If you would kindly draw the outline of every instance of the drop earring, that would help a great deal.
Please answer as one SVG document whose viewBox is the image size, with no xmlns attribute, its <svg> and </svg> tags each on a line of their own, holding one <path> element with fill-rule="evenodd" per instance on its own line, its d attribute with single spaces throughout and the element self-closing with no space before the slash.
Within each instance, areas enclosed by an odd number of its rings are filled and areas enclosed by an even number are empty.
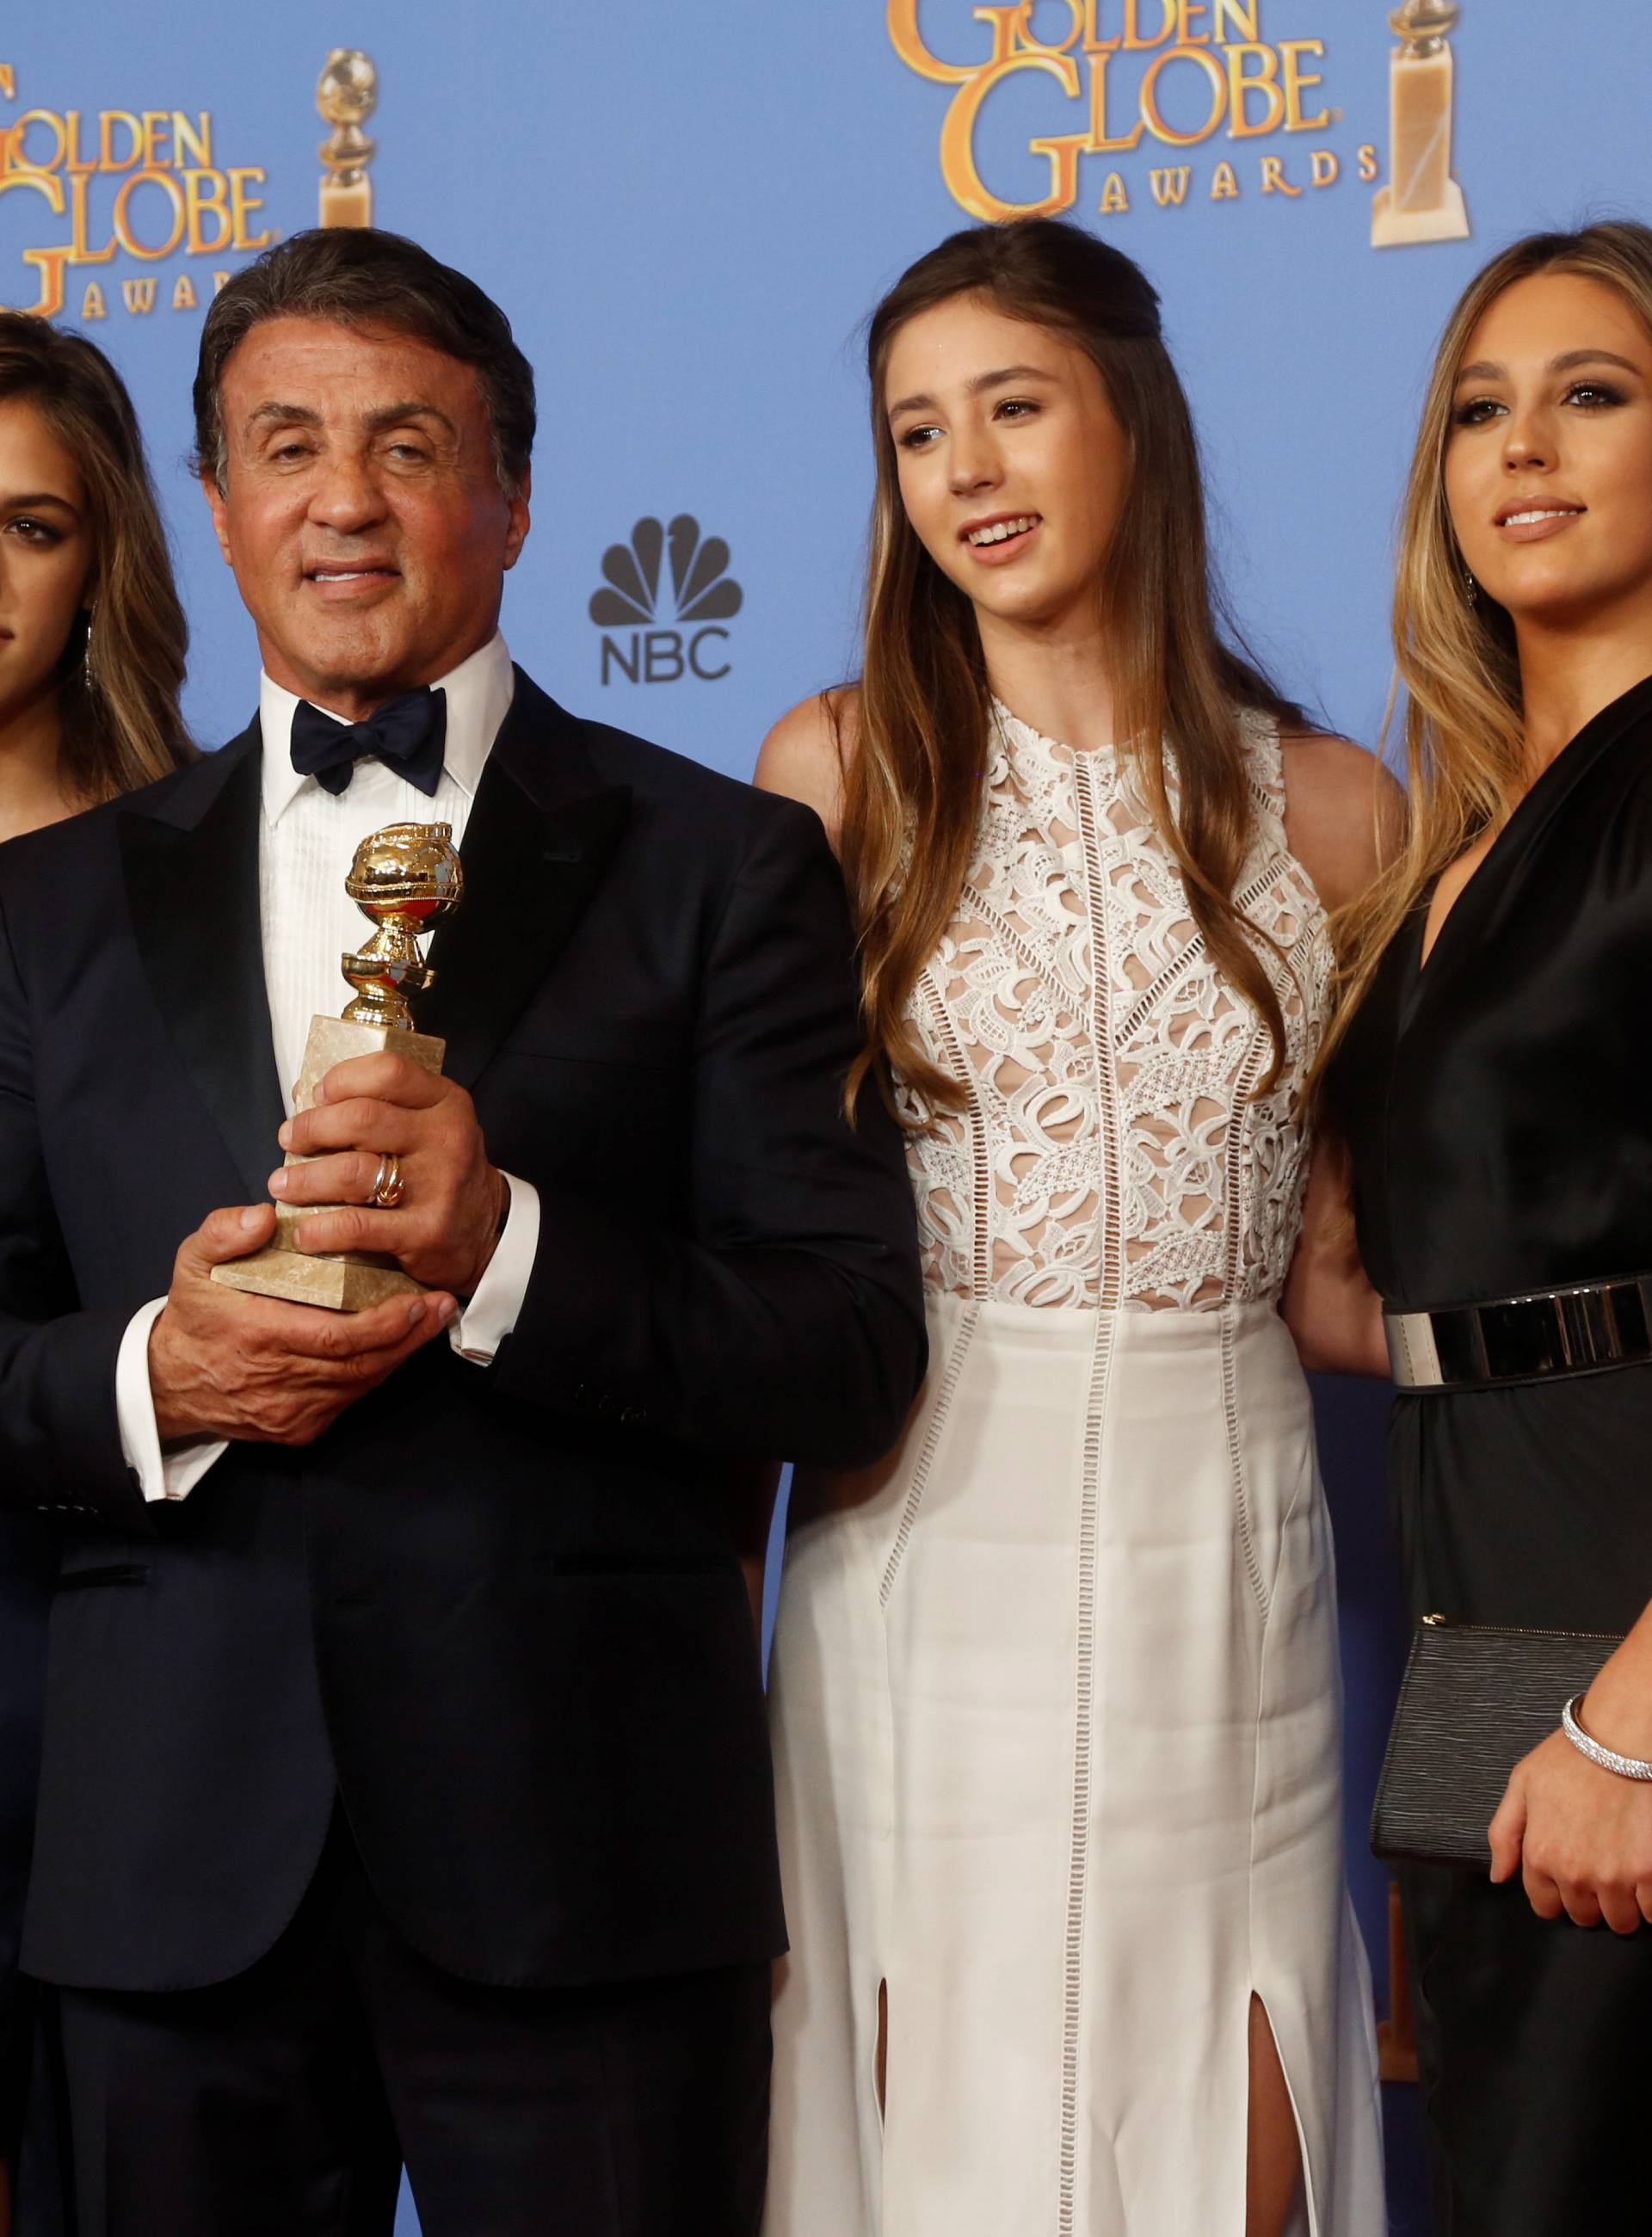
<svg viewBox="0 0 1652 2237">
<path fill-rule="evenodd" d="M 96 690 L 98 679 L 93 657 L 93 609 L 87 608 L 85 622 L 85 637 L 82 661 L 84 682 L 89 690 Z"/>
<path fill-rule="evenodd" d="M 1464 584 L 1467 600 L 1470 607 L 1477 607 L 1479 600 L 1479 585 L 1471 571 L 1465 567 L 1464 572 Z"/>
</svg>

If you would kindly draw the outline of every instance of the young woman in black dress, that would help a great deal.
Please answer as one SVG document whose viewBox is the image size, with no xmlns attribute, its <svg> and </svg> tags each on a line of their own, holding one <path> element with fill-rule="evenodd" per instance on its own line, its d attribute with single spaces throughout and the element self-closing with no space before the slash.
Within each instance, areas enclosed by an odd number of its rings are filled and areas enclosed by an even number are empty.
<svg viewBox="0 0 1652 2237">
<path fill-rule="evenodd" d="M 27 314 L 0 311 L 0 842 L 161 775 L 192 755 L 177 708 L 187 637 L 132 407 L 118 377 L 93 345 Z M 0 1517 L 0 2237 L 48 2237 L 63 2227 L 37 2092 L 27 2175 L 13 2222 L 12 2188 L 36 2056 L 33 2007 L 16 1966 L 30 1839 L 42 1668 L 53 1551 L 46 1535 L 17 1518 Z"/>
<path fill-rule="evenodd" d="M 1413 1613 L 1467 1623 L 1594 1633 L 1624 1637 L 1576 1710 L 1582 1734 L 1629 1759 L 1652 1759 L 1652 229 L 1607 223 L 1517 243 L 1474 280 L 1446 329 L 1424 416 L 1404 525 L 1395 620 L 1412 777 L 1409 838 L 1382 882 L 1344 921 L 1346 999 L 1325 1087 L 1351 1158 L 1358 1244 L 1372 1284 L 1413 1340 L 1391 1439 Z M 1652 1955 L 1652 1785 L 1602 1765 L 1563 1732 L 1557 1699 L 1555 1732 L 1518 1765 L 1493 1823 L 1490 1877 L 1418 1869 L 1404 1876 L 1428 2107 L 1450 2237 L 1613 2237 L 1650 2226 L 1643 2118 Z M 1334 1363 L 1371 1365 L 1375 1303 L 1347 1310 Z M 1583 1284 L 1591 1294 L 1564 1310 L 1541 1302 L 1483 1321 L 1459 1310 Z"/>
</svg>

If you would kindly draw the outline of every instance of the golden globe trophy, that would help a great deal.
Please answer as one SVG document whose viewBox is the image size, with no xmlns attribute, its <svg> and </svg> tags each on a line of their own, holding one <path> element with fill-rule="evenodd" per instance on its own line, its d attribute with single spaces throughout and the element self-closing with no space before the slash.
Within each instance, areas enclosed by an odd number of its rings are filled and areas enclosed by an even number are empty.
<svg viewBox="0 0 1652 2237">
<path fill-rule="evenodd" d="M 463 869 L 448 825 L 402 824 L 382 828 L 360 842 L 346 882 L 347 891 L 376 927 L 361 950 L 342 956 L 340 968 L 355 995 L 339 1019 L 317 1016 L 311 1022 L 294 1100 L 295 1112 L 311 1107 L 317 1083 L 333 1066 L 351 1058 L 391 1050 L 433 1074 L 440 1073 L 446 1044 L 413 1030 L 407 998 L 427 988 L 435 975 L 422 959 L 418 940 L 459 907 L 463 895 Z M 358 1310 L 399 1294 L 418 1294 L 422 1286 L 388 1257 L 372 1253 L 311 1254 L 298 1249 L 298 1224 L 333 1207 L 276 1205 L 276 1233 L 269 1247 L 213 1269 L 213 1280 L 239 1290 L 342 1310 Z M 288 1152 L 287 1165 L 310 1161 Z"/>
<path fill-rule="evenodd" d="M 373 191 L 367 168 L 376 150 L 376 143 L 361 129 L 376 107 L 378 90 L 377 69 L 368 56 L 360 50 L 337 49 L 328 53 L 317 88 L 316 102 L 319 114 L 334 129 L 318 150 L 325 168 L 320 187 L 320 226 L 324 227 L 370 227 L 373 222 Z"/>
<path fill-rule="evenodd" d="M 1390 181 L 1378 189 L 1373 202 L 1371 241 L 1378 247 L 1466 238 L 1470 230 L 1462 188 L 1451 174 L 1455 61 L 1448 40 L 1462 13 L 1455 0 L 1405 0 L 1387 19 L 1401 43 L 1391 58 L 1390 111 Z"/>
</svg>

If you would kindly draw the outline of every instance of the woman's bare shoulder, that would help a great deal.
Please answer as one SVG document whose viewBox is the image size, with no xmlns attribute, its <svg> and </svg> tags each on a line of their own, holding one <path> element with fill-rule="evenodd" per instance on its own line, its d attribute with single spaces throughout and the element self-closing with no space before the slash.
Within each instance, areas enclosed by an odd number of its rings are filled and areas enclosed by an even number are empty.
<svg viewBox="0 0 1652 2237">
<path fill-rule="evenodd" d="M 752 781 L 760 788 L 784 795 L 814 808 L 835 845 L 842 819 L 844 771 L 856 748 L 858 692 L 853 684 L 816 694 L 793 707 L 774 724 L 762 744 Z"/>
<path fill-rule="evenodd" d="M 1404 839 L 1404 792 L 1378 756 L 1345 738 L 1315 731 L 1282 732 L 1286 833 L 1292 851 L 1306 868 L 1327 908 L 1333 911 L 1357 899 L 1393 858 Z"/>
</svg>

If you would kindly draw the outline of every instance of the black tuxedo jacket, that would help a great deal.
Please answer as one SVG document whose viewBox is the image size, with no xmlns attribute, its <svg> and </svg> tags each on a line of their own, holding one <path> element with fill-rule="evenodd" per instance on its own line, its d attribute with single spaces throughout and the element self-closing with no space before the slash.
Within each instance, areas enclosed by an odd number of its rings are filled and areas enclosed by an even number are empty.
<svg viewBox="0 0 1652 2237">
<path fill-rule="evenodd" d="M 144 1506 L 122 1455 L 115 1402 L 116 1351 L 130 1315 L 168 1286 L 176 1244 L 214 1207 L 263 1198 L 281 1115 L 263 978 L 258 899 L 259 730 L 140 794 L 0 848 L 0 1497 L 56 1511 L 64 1541 L 50 1628 L 43 1765 L 23 1962 L 47 1980 L 109 1989 L 186 1988 L 235 1976 L 268 1950 L 296 1909 L 340 1796 L 378 1896 L 415 1946 L 454 1974 L 507 1985 L 612 1978 L 760 1959 L 783 1946 L 758 1654 L 719 1484 L 731 1452 L 854 1466 L 892 1443 L 924 1370 L 924 1340 L 910 1194 L 895 1131 L 869 1095 L 852 1130 L 839 1104 L 859 1025 L 842 885 L 813 815 L 558 708 L 521 674 L 466 831 L 466 901 L 436 936 L 420 1026 L 448 1039 L 447 1071 L 473 1094 L 492 1158 L 541 1191 L 542 1239 L 516 1331 L 485 1370 L 437 1341 L 305 1450 L 236 1442 L 184 1501 Z"/>
</svg>

